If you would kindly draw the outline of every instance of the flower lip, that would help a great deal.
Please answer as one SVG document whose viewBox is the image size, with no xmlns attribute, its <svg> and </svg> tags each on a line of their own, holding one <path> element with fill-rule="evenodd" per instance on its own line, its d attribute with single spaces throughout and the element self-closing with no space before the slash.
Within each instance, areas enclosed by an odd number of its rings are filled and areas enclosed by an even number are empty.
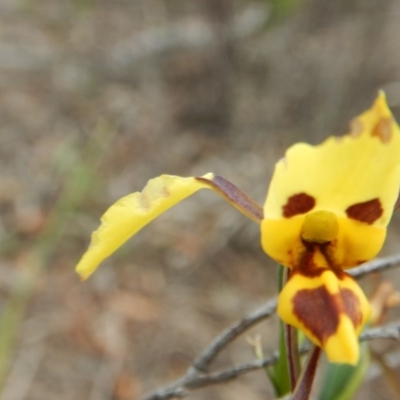
<svg viewBox="0 0 400 400">
<path fill-rule="evenodd" d="M 358 335 L 371 314 L 371 308 L 365 296 L 355 280 L 345 272 L 327 267 L 320 267 L 312 270 L 299 269 L 291 273 L 290 278 L 280 293 L 278 303 L 278 313 L 283 321 L 303 331 L 310 340 L 324 349 L 330 362 L 356 364 L 359 357 Z"/>
</svg>

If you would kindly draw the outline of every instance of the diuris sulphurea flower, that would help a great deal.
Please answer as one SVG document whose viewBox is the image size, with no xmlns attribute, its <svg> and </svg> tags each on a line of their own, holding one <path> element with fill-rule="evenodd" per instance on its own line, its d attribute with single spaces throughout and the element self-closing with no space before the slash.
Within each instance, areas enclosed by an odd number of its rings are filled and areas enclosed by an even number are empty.
<svg viewBox="0 0 400 400">
<path fill-rule="evenodd" d="M 369 302 L 354 279 L 344 271 L 375 257 L 382 247 L 399 192 L 400 180 L 400 131 L 387 105 L 384 93 L 380 92 L 372 107 L 352 121 L 349 134 L 339 137 L 330 137 L 318 146 L 301 143 L 293 145 L 276 165 L 265 203 L 263 208 L 232 184 L 223 178 L 210 173 L 203 176 L 186 178 L 164 175 L 151 180 L 143 190 L 124 197 L 111 206 L 101 218 L 102 224 L 92 235 L 92 242 L 75 269 L 82 279 L 86 279 L 105 258 L 109 256 L 133 235 L 155 218 L 190 195 L 203 188 L 212 189 L 249 218 L 260 223 L 262 247 L 269 256 L 291 270 L 289 278 L 279 296 L 278 313 L 283 321 L 303 331 L 310 340 L 324 349 L 330 362 L 356 364 L 359 358 L 358 337 L 371 312 Z"/>
</svg>

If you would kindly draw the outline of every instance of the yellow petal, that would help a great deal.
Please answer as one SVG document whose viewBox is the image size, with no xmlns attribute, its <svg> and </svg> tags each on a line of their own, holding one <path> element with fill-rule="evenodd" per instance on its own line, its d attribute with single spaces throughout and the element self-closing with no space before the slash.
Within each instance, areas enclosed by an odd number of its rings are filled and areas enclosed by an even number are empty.
<svg viewBox="0 0 400 400">
<path fill-rule="evenodd" d="M 358 336 L 371 313 L 371 307 L 357 283 L 347 274 L 343 272 L 337 274 L 326 268 L 318 268 L 305 275 L 296 271 L 292 275 L 280 294 L 278 302 L 278 313 L 283 321 L 303 331 L 306 336 L 313 342 L 324 349 L 330 362 L 348 363 L 353 365 L 357 363 L 359 356 Z"/>
<path fill-rule="evenodd" d="M 287 266 L 292 266 L 295 261 L 293 250 L 302 246 L 300 235 L 307 214 L 323 211 L 335 214 L 339 226 L 335 246 L 335 262 L 345 267 L 351 267 L 375 256 L 381 248 L 385 237 L 386 227 L 390 219 L 399 193 L 400 179 L 400 131 L 386 103 L 384 94 L 380 93 L 372 107 L 353 121 L 350 133 L 340 138 L 330 137 L 320 145 L 316 146 L 300 143 L 289 148 L 284 159 L 277 163 L 264 207 L 264 219 L 261 226 L 263 248 L 273 258 Z"/>
<path fill-rule="evenodd" d="M 328 359 L 331 363 L 343 363 L 355 366 L 358 362 L 360 354 L 360 348 L 357 335 L 355 333 L 353 324 L 347 315 L 340 315 L 337 330 L 334 335 L 330 336 L 325 342 L 324 349 Z"/>
<path fill-rule="evenodd" d="M 192 177 L 186 178 L 168 175 L 163 175 L 149 181 L 143 191 L 127 195 L 119 200 L 109 208 L 101 218 L 102 225 L 92 234 L 91 244 L 76 267 L 76 272 L 80 275 L 81 279 L 86 279 L 93 273 L 100 263 L 114 252 L 128 240 L 132 236 L 158 216 L 166 211 L 173 206 L 199 190 L 205 188 L 209 188 L 209 186 L 203 182 Z M 210 180 L 215 176 L 211 172 L 202 177 Z"/>
</svg>

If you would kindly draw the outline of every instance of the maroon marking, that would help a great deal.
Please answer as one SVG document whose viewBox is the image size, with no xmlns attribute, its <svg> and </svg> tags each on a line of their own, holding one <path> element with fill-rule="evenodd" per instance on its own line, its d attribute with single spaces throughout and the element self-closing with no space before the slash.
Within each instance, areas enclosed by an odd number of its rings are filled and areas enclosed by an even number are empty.
<svg viewBox="0 0 400 400">
<path fill-rule="evenodd" d="M 317 278 L 323 274 L 324 272 L 329 271 L 333 272 L 339 280 L 343 280 L 350 275 L 341 270 L 337 269 L 333 270 L 334 269 L 329 269 L 325 267 L 319 267 L 314 264 L 315 265 L 309 265 L 305 267 L 300 265 L 301 266 L 296 267 L 296 269 L 292 270 L 292 274 L 298 274 L 302 276 L 304 276 L 308 278 Z"/>
<path fill-rule="evenodd" d="M 338 279 L 341 280 L 348 276 L 336 262 L 335 264 L 334 253 L 336 241 L 329 242 L 321 244 L 317 243 L 311 243 L 303 240 L 304 250 L 300 253 L 294 266 L 294 272 L 298 273 L 304 276 L 311 278 L 318 277 L 328 269 L 315 264 L 314 259 L 314 253 L 319 250 L 327 262 L 330 270 L 334 272 Z"/>
<path fill-rule="evenodd" d="M 339 317 L 340 311 L 337 304 L 336 296 L 330 294 L 324 286 L 321 286 L 315 289 L 305 289 L 297 292 L 293 299 L 293 312 L 309 331 L 322 343 L 323 343 L 332 335 L 336 332 L 339 322 Z"/>
<path fill-rule="evenodd" d="M 303 240 L 302 241 L 302 242 L 304 246 L 304 251 L 299 255 L 297 263 L 295 266 L 295 270 L 301 271 L 301 273 L 308 276 L 307 273 L 313 271 L 318 268 L 315 264 L 313 260 L 315 251 L 316 251 L 316 246 L 314 243 L 310 243 Z"/>
<path fill-rule="evenodd" d="M 328 269 L 321 267 L 316 267 L 314 264 L 314 266 L 298 270 L 293 271 L 294 275 L 296 273 L 302 275 L 300 276 L 305 276 L 308 278 L 316 278 L 322 275 Z"/>
<path fill-rule="evenodd" d="M 215 177 L 211 180 L 201 177 L 196 177 L 195 179 L 207 184 L 213 188 L 217 193 L 227 200 L 231 202 L 242 212 L 250 218 L 257 222 L 261 222 L 263 218 L 263 208 L 253 199 L 238 188 L 233 184 L 224 178 L 220 176 L 213 176 Z"/>
<path fill-rule="evenodd" d="M 289 218 L 296 215 L 303 214 L 313 209 L 316 203 L 315 198 L 305 193 L 300 193 L 289 197 L 287 202 L 282 208 L 284 217 Z"/>
<path fill-rule="evenodd" d="M 379 138 L 382 142 L 383 143 L 389 143 L 391 139 L 392 135 L 392 118 L 382 118 L 384 119 L 380 119 L 373 129 L 371 133 L 371 136 L 375 136 Z"/>
<path fill-rule="evenodd" d="M 358 327 L 362 322 L 362 314 L 360 310 L 360 301 L 353 292 L 349 289 L 341 289 L 341 297 L 345 308 L 345 312 L 349 317 L 353 323 L 354 327 Z"/>
<path fill-rule="evenodd" d="M 352 219 L 369 224 L 371 224 L 381 217 L 383 213 L 383 208 L 382 208 L 380 200 L 377 198 L 364 202 L 355 204 L 347 208 L 346 211 L 347 216 Z"/>
<path fill-rule="evenodd" d="M 360 301 L 355 294 L 348 288 L 341 289 L 339 293 L 332 295 L 323 285 L 315 289 L 306 289 L 298 291 L 293 300 L 293 312 L 309 331 L 322 343 L 323 343 L 336 332 L 338 327 L 340 314 L 343 313 L 351 319 L 354 327 L 358 327 L 362 322 L 362 317 Z"/>
<path fill-rule="evenodd" d="M 314 253 L 318 250 L 319 246 L 318 244 L 306 242 L 307 241 L 302 240 L 304 247 L 304 251 L 301 252 L 297 260 L 297 262 L 293 269 L 293 273 L 298 273 L 304 276 L 311 278 L 320 276 L 327 268 L 322 268 L 315 264 L 314 259 Z"/>
</svg>

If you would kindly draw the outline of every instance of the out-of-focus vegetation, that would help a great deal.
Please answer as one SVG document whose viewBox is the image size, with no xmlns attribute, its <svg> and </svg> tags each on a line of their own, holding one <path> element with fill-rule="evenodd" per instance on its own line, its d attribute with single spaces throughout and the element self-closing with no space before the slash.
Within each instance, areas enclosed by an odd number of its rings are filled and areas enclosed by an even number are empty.
<svg viewBox="0 0 400 400">
<path fill-rule="evenodd" d="M 342 123 L 369 106 L 378 89 L 385 89 L 394 113 L 399 115 L 400 94 L 399 5 L 396 0 L 275 2 L 234 0 L 144 0 L 132 2 L 35 1 L 0 1 L 0 238 L 1 242 L 0 273 L 0 397 L 5 400 L 40 399 L 133 399 L 181 374 L 194 355 L 230 322 L 275 294 L 275 267 L 260 250 L 258 229 L 210 193 L 198 194 L 150 226 L 100 269 L 90 282 L 80 283 L 73 269 L 105 207 L 123 195 L 141 189 L 149 178 L 166 172 L 186 176 L 214 171 L 230 179 L 262 203 L 274 164 L 293 141 L 317 142 L 328 135 L 347 131 Z M 262 399 L 273 393 L 262 373 L 247 376 L 229 385 L 209 389 L 192 394 L 191 399 Z M 375 368 L 356 398 L 397 398 Z M 252 349 L 244 342 L 238 342 L 219 363 L 232 363 L 252 357 Z M 277 321 L 258 328 L 266 351 L 276 348 Z M 385 252 L 396 252 L 399 236 L 395 220 Z M 373 350 L 384 356 L 393 348 L 386 341 Z M 400 285 L 395 271 L 386 276 Z M 371 279 L 365 287 L 370 294 L 375 285 Z M 390 371 L 398 375 L 394 361 Z"/>
</svg>

